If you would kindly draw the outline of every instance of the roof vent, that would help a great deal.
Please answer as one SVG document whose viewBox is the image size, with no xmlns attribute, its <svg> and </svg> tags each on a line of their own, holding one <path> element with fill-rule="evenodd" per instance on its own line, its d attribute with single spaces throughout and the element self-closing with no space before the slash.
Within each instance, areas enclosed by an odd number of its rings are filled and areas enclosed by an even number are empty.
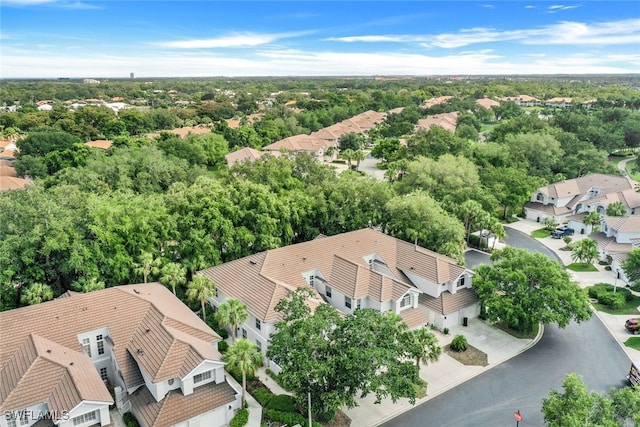
<svg viewBox="0 0 640 427">
<path fill-rule="evenodd" d="M 255 265 L 256 263 L 256 261 L 254 260 L 249 260 L 249 262 L 250 264 Z"/>
<path fill-rule="evenodd" d="M 146 328 L 146 332 L 149 333 L 150 332 L 150 328 Z"/>
<path fill-rule="evenodd" d="M 46 350 L 47 353 L 51 353 L 52 351 L 49 349 Z"/>
<path fill-rule="evenodd" d="M 72 363 L 71 361 L 69 365 L 71 366 L 75 365 L 74 364 L 73 360 Z"/>
<path fill-rule="evenodd" d="M 142 355 L 144 355 L 144 351 L 141 349 L 137 349 L 137 354 Z"/>
</svg>

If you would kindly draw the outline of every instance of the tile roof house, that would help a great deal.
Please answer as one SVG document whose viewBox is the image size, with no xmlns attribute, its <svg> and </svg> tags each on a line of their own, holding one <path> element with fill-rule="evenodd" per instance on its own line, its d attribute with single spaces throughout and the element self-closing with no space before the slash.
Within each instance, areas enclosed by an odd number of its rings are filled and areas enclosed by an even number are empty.
<svg viewBox="0 0 640 427">
<path fill-rule="evenodd" d="M 264 151 L 274 153 L 280 153 L 286 151 L 294 153 L 303 152 L 307 152 L 316 156 L 319 161 L 323 161 L 329 148 L 338 146 L 337 142 L 332 142 L 313 135 L 299 134 L 275 142 L 264 147 L 263 148 Z"/>
<path fill-rule="evenodd" d="M 536 98 L 532 97 L 528 95 L 519 95 L 517 96 L 512 96 L 504 97 L 500 99 L 502 101 L 513 102 L 517 105 L 523 107 L 542 106 L 542 101 Z"/>
<path fill-rule="evenodd" d="M 59 426 L 112 426 L 108 406 L 114 403 L 121 412 L 132 412 L 143 427 L 164 427 L 189 425 L 226 426 L 240 403 L 240 394 L 226 380 L 223 363 L 217 349 L 218 335 L 161 284 L 138 284 L 115 287 L 88 293 L 68 293 L 55 300 L 0 313 L 0 411 L 17 417 L 1 417 L 0 427 L 13 427 L 17 418 L 18 425 Z M 115 399 L 109 393 L 112 386 Z M 37 421 L 37 415 L 47 419 Z"/>
<path fill-rule="evenodd" d="M 280 156 L 280 152 L 273 152 L 269 153 L 264 151 L 259 151 L 249 147 L 245 147 L 228 154 L 225 157 L 228 167 L 230 168 L 237 163 L 245 161 L 254 161 L 268 154 L 276 156 Z"/>
<path fill-rule="evenodd" d="M 0 192 L 12 190 L 17 190 L 22 189 L 33 183 L 30 179 L 26 179 L 10 176 L 0 175 Z"/>
<path fill-rule="evenodd" d="M 426 118 L 418 120 L 418 122 L 415 127 L 415 131 L 422 130 L 429 130 L 433 126 L 438 126 L 450 132 L 454 133 L 456 129 L 457 125 L 458 112 L 451 112 L 449 113 L 444 113 L 432 115 Z"/>
<path fill-rule="evenodd" d="M 85 142 L 85 145 L 89 147 L 101 149 L 106 151 L 107 150 L 112 147 L 113 141 L 109 140 L 95 140 L 91 141 Z"/>
<path fill-rule="evenodd" d="M 426 109 L 434 106 L 446 103 L 450 100 L 453 99 L 453 96 L 439 96 L 441 97 L 436 97 L 428 99 L 423 102 L 422 107 Z"/>
<path fill-rule="evenodd" d="M 328 237 L 321 236 L 311 241 L 270 250 L 206 269 L 196 273 L 213 279 L 217 287 L 217 295 L 210 300 L 214 308 L 228 298 L 238 298 L 247 305 L 250 317 L 240 328 L 242 335 L 257 343 L 261 349 L 266 350 L 270 334 L 274 332 L 279 315 L 275 310 L 275 305 L 291 291 L 301 287 L 313 289 L 316 296 L 314 303 L 325 301 L 344 313 L 349 313 L 358 308 L 397 312 L 411 328 L 422 326 L 428 322 L 442 328 L 462 323 L 464 317 L 475 317 L 479 313 L 477 296 L 471 285 L 472 272 L 458 265 L 455 260 L 369 228 Z"/>
<path fill-rule="evenodd" d="M 500 106 L 500 102 L 487 98 L 483 98 L 481 99 L 477 99 L 476 101 L 476 105 L 486 109 L 490 109 L 495 106 Z"/>
<path fill-rule="evenodd" d="M 560 97 L 555 97 L 545 101 L 545 107 L 556 108 L 570 108 L 573 106 L 573 102 L 572 98 Z"/>
</svg>

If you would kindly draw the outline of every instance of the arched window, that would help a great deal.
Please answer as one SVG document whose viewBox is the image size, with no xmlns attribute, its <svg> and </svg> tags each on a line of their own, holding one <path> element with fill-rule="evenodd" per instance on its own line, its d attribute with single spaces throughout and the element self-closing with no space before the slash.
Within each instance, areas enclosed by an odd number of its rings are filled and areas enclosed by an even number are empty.
<svg viewBox="0 0 640 427">
<path fill-rule="evenodd" d="M 536 197 L 536 200 L 539 201 L 544 201 L 544 197 L 542 193 L 538 193 Z"/>
<path fill-rule="evenodd" d="M 603 215 L 605 214 L 605 210 L 604 206 L 600 205 L 596 208 L 596 212 L 601 215 Z"/>
</svg>

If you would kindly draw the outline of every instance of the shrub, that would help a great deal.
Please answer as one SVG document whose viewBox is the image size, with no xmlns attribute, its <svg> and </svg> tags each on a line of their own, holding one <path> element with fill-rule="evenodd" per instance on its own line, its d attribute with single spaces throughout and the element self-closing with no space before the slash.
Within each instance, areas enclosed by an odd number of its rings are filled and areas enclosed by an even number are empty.
<svg viewBox="0 0 640 427">
<path fill-rule="evenodd" d="M 264 411 L 265 416 L 272 421 L 283 423 L 292 426 L 298 424 L 305 426 L 308 425 L 308 421 L 305 417 L 300 414 L 292 412 L 284 412 L 273 410 L 268 409 Z M 312 424 L 313 427 L 323 427 L 320 423 L 314 421 Z"/>
<path fill-rule="evenodd" d="M 462 335 L 456 335 L 453 339 L 450 345 L 450 349 L 456 352 L 461 352 L 466 350 L 468 345 L 466 338 Z"/>
<path fill-rule="evenodd" d="M 219 342 L 218 343 L 218 351 L 221 353 L 225 353 L 228 349 L 229 346 L 227 342 L 225 341 L 221 341 Z"/>
<path fill-rule="evenodd" d="M 123 420 L 126 426 L 129 427 L 140 427 L 140 425 L 136 418 L 131 412 L 126 412 L 128 413 L 123 414 Z"/>
<path fill-rule="evenodd" d="M 235 415 L 231 421 L 229 425 L 229 427 L 241 427 L 245 426 L 248 422 L 249 417 L 249 413 L 248 410 L 243 408 L 238 410 Z"/>
<path fill-rule="evenodd" d="M 238 369 L 233 369 L 227 368 L 227 371 L 237 382 L 242 383 L 242 371 Z M 255 378 L 255 374 L 246 373 L 246 378 L 247 382 L 251 381 Z"/>
<path fill-rule="evenodd" d="M 274 395 L 270 400 L 268 404 L 266 405 L 267 409 L 270 409 L 283 412 L 294 412 L 296 411 L 294 399 L 290 396 L 285 394 L 280 394 L 278 395 Z"/>
<path fill-rule="evenodd" d="M 265 387 L 259 387 L 252 392 L 252 396 L 256 399 L 261 406 L 266 407 L 268 406 L 270 402 L 275 396 L 272 392 Z"/>
<path fill-rule="evenodd" d="M 448 335 L 449 331 L 449 329 L 450 328 L 446 327 L 443 329 L 443 333 L 446 335 Z"/>
<path fill-rule="evenodd" d="M 613 309 L 617 309 L 624 306 L 626 301 L 625 296 L 621 293 L 616 293 L 610 292 L 612 293 L 602 293 L 598 298 L 598 302 L 602 304 L 606 305 Z"/>
<path fill-rule="evenodd" d="M 611 271 L 611 269 L 612 269 L 610 265 L 608 265 L 603 268 L 607 271 Z"/>
</svg>

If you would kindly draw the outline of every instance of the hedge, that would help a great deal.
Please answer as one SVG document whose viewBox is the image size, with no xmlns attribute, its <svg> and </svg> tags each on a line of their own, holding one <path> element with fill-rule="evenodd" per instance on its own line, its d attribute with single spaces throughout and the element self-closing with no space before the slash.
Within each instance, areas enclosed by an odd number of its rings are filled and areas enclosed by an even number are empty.
<svg viewBox="0 0 640 427">
<path fill-rule="evenodd" d="M 247 409 L 243 408 L 237 411 L 235 415 L 231 421 L 229 425 L 229 427 L 241 427 L 245 426 L 248 422 L 249 417 L 249 413 Z"/>
<path fill-rule="evenodd" d="M 265 416 L 272 421 L 283 423 L 293 426 L 297 424 L 304 425 L 304 426 L 308 425 L 308 419 L 298 413 L 277 411 L 276 410 L 266 409 L 264 412 Z M 313 420 L 312 425 L 314 427 L 324 427 L 319 423 Z"/>
</svg>

